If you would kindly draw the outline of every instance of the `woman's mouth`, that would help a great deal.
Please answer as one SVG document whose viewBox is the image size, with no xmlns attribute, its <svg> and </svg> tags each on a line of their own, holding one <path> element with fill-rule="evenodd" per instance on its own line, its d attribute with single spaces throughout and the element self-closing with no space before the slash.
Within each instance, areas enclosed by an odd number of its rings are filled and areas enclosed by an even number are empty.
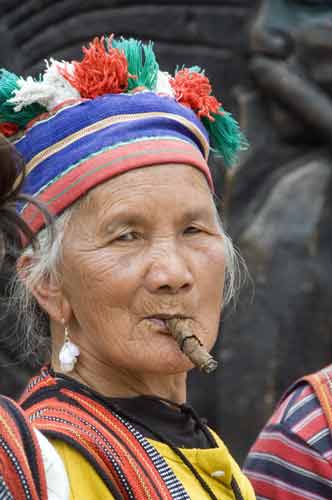
<svg viewBox="0 0 332 500">
<path fill-rule="evenodd" d="M 145 319 L 152 323 L 154 325 L 161 331 L 164 333 L 170 334 L 170 332 L 167 324 L 167 320 L 173 319 L 178 318 L 176 319 L 184 318 L 184 316 L 177 315 L 173 315 L 161 314 L 160 315 L 150 316 L 146 318 Z"/>
<path fill-rule="evenodd" d="M 167 329 L 167 327 L 165 321 L 165 320 L 155 317 L 150 317 L 152 318 L 148 318 L 148 320 L 155 324 L 157 326 L 158 326 L 163 329 Z"/>
</svg>

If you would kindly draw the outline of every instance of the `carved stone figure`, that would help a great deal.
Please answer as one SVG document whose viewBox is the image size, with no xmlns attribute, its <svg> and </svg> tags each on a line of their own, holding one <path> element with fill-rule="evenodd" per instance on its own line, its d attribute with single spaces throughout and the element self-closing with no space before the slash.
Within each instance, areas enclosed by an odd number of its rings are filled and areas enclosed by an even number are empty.
<svg viewBox="0 0 332 500">
<path fill-rule="evenodd" d="M 285 388 L 303 374 L 316 370 L 331 361 L 332 345 L 332 235 L 331 231 L 332 215 L 332 1 L 326 0 L 263 0 L 255 13 L 249 32 L 250 52 L 250 67 L 254 83 L 253 88 L 239 91 L 238 95 L 242 118 L 252 147 L 230 181 L 227 206 L 229 230 L 246 260 L 255 290 L 253 298 L 251 283 L 243 294 L 236 314 L 229 313 L 224 325 L 225 340 L 220 354 L 224 361 L 224 374 L 220 388 L 220 404 L 221 422 L 233 450 L 237 449 L 239 459 L 251 443 Z M 241 388 L 235 392 L 235 385 Z"/>
</svg>

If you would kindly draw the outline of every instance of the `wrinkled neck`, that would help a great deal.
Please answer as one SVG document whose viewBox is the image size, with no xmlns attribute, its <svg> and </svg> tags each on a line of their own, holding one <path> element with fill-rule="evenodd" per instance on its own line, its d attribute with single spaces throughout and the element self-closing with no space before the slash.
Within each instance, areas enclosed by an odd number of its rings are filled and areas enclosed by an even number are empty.
<svg viewBox="0 0 332 500">
<path fill-rule="evenodd" d="M 89 387 L 103 396 L 108 397 L 129 398 L 144 395 L 153 396 L 171 401 L 177 404 L 182 404 L 186 402 L 187 396 L 187 390 L 186 386 L 187 376 L 186 372 L 171 374 L 167 374 L 130 371 L 98 359 L 92 352 L 82 351 L 73 370 L 66 375 Z M 64 339 L 62 330 L 57 331 L 57 326 L 52 325 L 52 358 L 51 365 L 54 370 L 59 373 L 63 373 L 61 369 L 58 356 Z"/>
</svg>

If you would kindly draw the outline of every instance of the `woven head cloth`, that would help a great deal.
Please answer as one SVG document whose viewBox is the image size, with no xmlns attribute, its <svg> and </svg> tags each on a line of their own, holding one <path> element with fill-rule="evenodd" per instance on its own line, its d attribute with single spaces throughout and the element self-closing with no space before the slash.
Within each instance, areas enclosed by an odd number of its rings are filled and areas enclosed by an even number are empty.
<svg viewBox="0 0 332 500">
<path fill-rule="evenodd" d="M 59 214 L 94 187 L 116 175 L 136 168 L 171 163 L 187 164 L 201 170 L 213 190 L 210 171 L 207 163 L 210 145 L 222 156 L 226 165 L 232 164 L 236 159 L 238 151 L 246 146 L 246 142 L 240 131 L 237 123 L 214 96 L 208 78 L 199 67 L 178 69 L 173 76 L 159 69 L 152 43 L 144 44 L 134 39 L 115 39 L 111 36 L 107 38 L 95 38 L 83 51 L 83 60 L 69 63 L 48 60 L 44 74 L 37 79 L 31 77 L 21 78 L 3 69 L 0 73 L 0 132 L 11 138 L 26 162 L 27 173 L 24 192 L 39 198 L 53 215 Z M 44 225 L 44 220 L 30 203 L 19 207 L 23 217 L 36 234 Z"/>
</svg>

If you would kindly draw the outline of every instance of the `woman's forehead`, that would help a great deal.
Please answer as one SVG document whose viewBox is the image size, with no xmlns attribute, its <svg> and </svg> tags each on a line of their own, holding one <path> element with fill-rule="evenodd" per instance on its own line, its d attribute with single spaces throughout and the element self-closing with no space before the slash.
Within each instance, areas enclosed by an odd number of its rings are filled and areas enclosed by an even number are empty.
<svg viewBox="0 0 332 500">
<path fill-rule="evenodd" d="M 111 179 L 93 190 L 89 196 L 92 206 L 101 210 L 116 210 L 119 205 L 125 204 L 129 206 L 135 206 L 135 204 L 157 204 L 162 201 L 171 203 L 175 201 L 184 205 L 193 205 L 200 199 L 203 204 L 205 199 L 210 205 L 212 198 L 212 193 L 204 175 L 197 169 L 188 165 L 174 164 L 168 164 L 164 165 L 154 166 L 136 169 Z"/>
</svg>

